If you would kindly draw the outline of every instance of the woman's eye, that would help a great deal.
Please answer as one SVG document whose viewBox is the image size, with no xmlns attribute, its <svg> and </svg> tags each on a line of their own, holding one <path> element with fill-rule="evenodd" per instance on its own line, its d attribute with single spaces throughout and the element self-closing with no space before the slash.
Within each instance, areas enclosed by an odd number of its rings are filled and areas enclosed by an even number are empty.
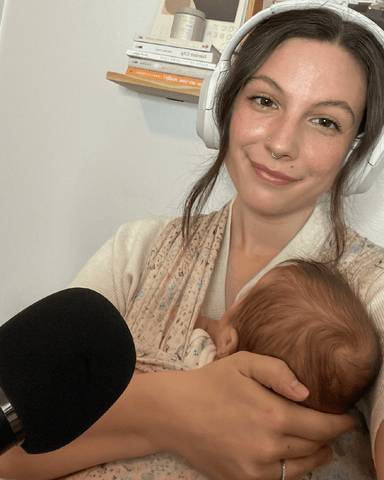
<svg viewBox="0 0 384 480">
<path fill-rule="evenodd" d="M 330 130 L 331 129 L 335 129 L 339 131 L 341 130 L 341 126 L 335 121 L 334 121 L 329 118 L 323 117 L 325 118 L 322 118 L 314 119 L 313 122 L 318 124 L 318 125 L 324 129 Z"/>
<path fill-rule="evenodd" d="M 277 107 L 273 101 L 270 98 L 261 96 L 255 96 L 251 98 L 251 99 L 262 107 L 265 108 L 277 108 Z"/>
</svg>

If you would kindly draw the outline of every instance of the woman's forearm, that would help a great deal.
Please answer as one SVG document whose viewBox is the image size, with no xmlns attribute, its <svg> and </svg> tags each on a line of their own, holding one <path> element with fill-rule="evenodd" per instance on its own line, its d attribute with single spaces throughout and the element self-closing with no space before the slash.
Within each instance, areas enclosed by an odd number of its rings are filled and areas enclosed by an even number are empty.
<svg viewBox="0 0 384 480">
<path fill-rule="evenodd" d="M 172 371 L 134 376 L 126 391 L 104 416 L 79 438 L 59 451 L 41 455 L 28 455 L 18 447 L 0 458 L 0 477 L 16 479 L 37 480 L 53 479 L 91 466 L 121 458 L 130 458 L 162 451 L 171 451 L 184 457 L 189 464 L 209 477 L 222 480 L 266 478 L 277 478 L 281 473 L 281 458 L 285 459 L 294 478 L 300 478 L 307 472 L 328 461 L 333 451 L 323 443 L 352 427 L 353 420 L 346 416 L 338 416 L 317 412 L 298 405 L 294 401 L 302 401 L 307 395 L 285 363 L 275 358 L 240 352 L 199 369 L 184 372 Z"/>
<path fill-rule="evenodd" d="M 382 422 L 380 426 L 376 437 L 375 446 L 375 464 L 377 476 L 377 480 L 384 480 L 384 422 Z"/>
<path fill-rule="evenodd" d="M 151 454 L 162 449 L 161 440 L 162 436 L 156 433 L 156 428 L 161 428 L 157 413 L 163 409 L 160 404 L 161 398 L 161 383 L 157 379 L 158 374 L 134 375 L 127 389 L 114 405 L 86 432 L 70 444 L 56 451 L 39 455 L 29 455 L 20 447 L 12 449 L 0 458 L 0 477 L 5 478 L 33 480 L 42 480 L 55 478 L 84 469 L 91 466 L 121 458 L 127 458 Z M 158 394 L 153 394 L 156 389 Z"/>
</svg>

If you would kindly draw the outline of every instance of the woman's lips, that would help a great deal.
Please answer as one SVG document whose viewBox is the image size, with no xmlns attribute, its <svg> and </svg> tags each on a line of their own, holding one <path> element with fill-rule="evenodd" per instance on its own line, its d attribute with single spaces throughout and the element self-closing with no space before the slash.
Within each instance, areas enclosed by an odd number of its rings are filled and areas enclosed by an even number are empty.
<svg viewBox="0 0 384 480">
<path fill-rule="evenodd" d="M 257 176 L 261 179 L 273 184 L 278 185 L 287 185 L 297 180 L 282 173 L 282 172 L 270 170 L 264 165 L 253 162 L 251 162 L 253 168 Z"/>
</svg>

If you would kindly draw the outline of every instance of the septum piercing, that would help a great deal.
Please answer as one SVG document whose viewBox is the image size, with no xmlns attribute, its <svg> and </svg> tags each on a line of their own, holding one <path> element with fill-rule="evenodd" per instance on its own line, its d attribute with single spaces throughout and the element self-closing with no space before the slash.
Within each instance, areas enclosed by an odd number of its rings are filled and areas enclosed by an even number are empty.
<svg viewBox="0 0 384 480">
<path fill-rule="evenodd" d="M 271 149 L 271 154 L 274 159 L 279 159 L 283 156 L 282 155 L 278 156 L 275 155 L 272 151 Z M 267 139 L 269 142 L 270 138 L 270 137 L 268 137 Z"/>
<path fill-rule="evenodd" d="M 282 469 L 282 474 L 279 480 L 285 480 L 286 478 L 286 474 L 287 470 L 286 468 L 286 464 L 284 460 L 280 460 Z"/>
</svg>

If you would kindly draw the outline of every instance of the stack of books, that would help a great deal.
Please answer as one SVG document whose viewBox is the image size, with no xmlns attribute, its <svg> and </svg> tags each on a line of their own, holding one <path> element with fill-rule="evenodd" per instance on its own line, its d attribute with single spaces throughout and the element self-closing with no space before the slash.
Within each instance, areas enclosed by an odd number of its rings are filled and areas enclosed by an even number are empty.
<svg viewBox="0 0 384 480">
<path fill-rule="evenodd" d="M 212 45 L 200 42 L 183 40 L 170 38 L 167 40 L 159 40 L 140 36 L 134 39 L 133 47 L 126 52 L 129 58 L 126 75 L 131 76 L 155 80 L 159 80 L 175 84 L 196 87 L 200 87 L 204 79 L 211 74 L 220 58 L 220 52 Z"/>
</svg>

